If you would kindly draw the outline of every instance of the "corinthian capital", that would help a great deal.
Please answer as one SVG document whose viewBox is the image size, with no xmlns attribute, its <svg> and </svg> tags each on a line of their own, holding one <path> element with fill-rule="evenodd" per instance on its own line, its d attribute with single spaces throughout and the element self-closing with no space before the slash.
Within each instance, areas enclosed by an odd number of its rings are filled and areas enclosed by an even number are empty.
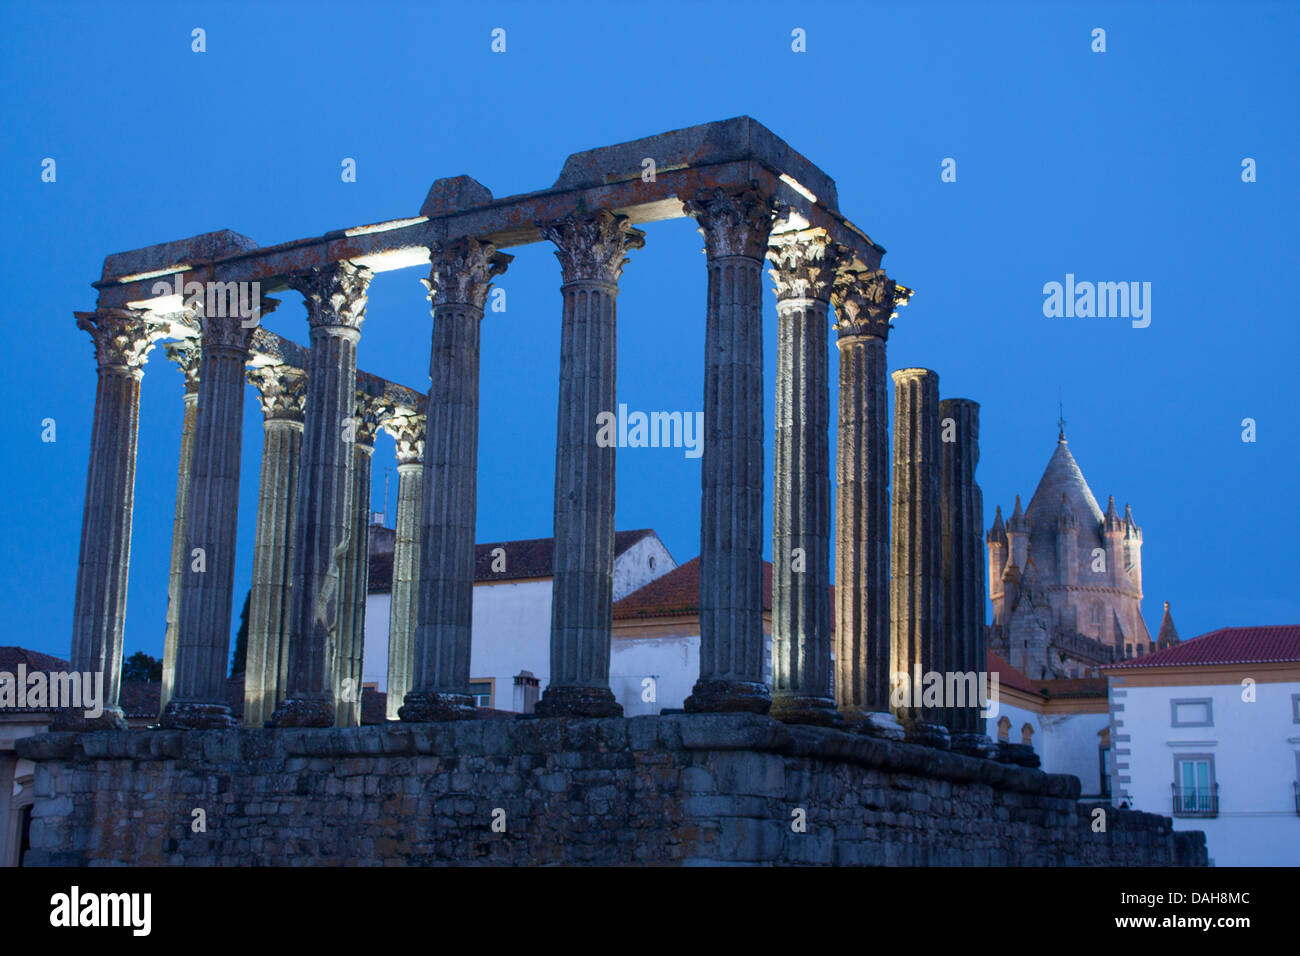
<svg viewBox="0 0 1300 956">
<path fill-rule="evenodd" d="M 176 363 L 184 374 L 186 395 L 196 395 L 198 391 L 201 359 L 201 351 L 199 346 L 194 340 L 187 339 L 166 343 L 163 347 L 168 359 Z"/>
<path fill-rule="evenodd" d="M 391 415 L 383 421 L 383 427 L 396 442 L 396 457 L 399 465 L 422 463 L 424 453 L 427 418 L 424 413 L 406 409 Z"/>
<path fill-rule="evenodd" d="M 831 239 L 821 229 L 783 234 L 771 239 L 766 257 L 775 264 L 769 273 L 775 284 L 778 299 L 797 298 L 808 298 L 828 301 L 838 268 L 852 259 L 852 252 Z"/>
<path fill-rule="evenodd" d="M 355 442 L 359 445 L 372 449 L 383 420 L 390 413 L 391 408 L 381 395 L 377 395 L 367 390 L 359 388 L 356 393 L 356 401 L 354 414 L 355 426 Z"/>
<path fill-rule="evenodd" d="M 773 197 L 764 195 L 752 184 L 743 191 L 730 193 L 721 188 L 700 191 L 694 199 L 683 202 L 684 212 L 697 220 L 699 231 L 705 240 L 707 256 L 711 259 L 727 256 L 742 256 L 762 261 L 780 204 Z"/>
<path fill-rule="evenodd" d="M 644 231 L 632 227 L 628 217 L 615 214 L 608 210 L 600 210 L 591 214 L 574 214 L 548 222 L 538 222 L 542 237 L 557 245 L 556 255 L 561 264 L 564 282 L 593 281 L 616 284 L 628 260 L 625 256 L 627 252 L 644 246 Z"/>
<path fill-rule="evenodd" d="M 158 340 L 165 335 L 169 327 L 168 323 L 147 312 L 122 309 L 101 309 L 90 313 L 80 312 L 74 313 L 78 327 L 90 333 L 93 341 L 97 363 L 102 368 L 139 371 L 147 361 L 147 356 Z"/>
<path fill-rule="evenodd" d="M 246 373 L 247 382 L 258 389 L 264 420 L 282 420 L 301 423 L 304 419 L 306 395 L 306 374 L 304 370 L 288 365 L 268 365 L 248 369 Z"/>
<path fill-rule="evenodd" d="M 324 268 L 314 268 L 287 277 L 288 284 L 303 295 L 307 309 L 310 327 L 340 328 L 359 330 L 365 316 L 368 285 L 373 276 L 373 271 L 344 260 Z"/>
<path fill-rule="evenodd" d="M 493 243 L 467 237 L 433 244 L 430 248 L 431 271 L 428 280 L 420 280 L 429 291 L 428 297 L 435 308 L 447 305 L 468 305 L 482 312 L 493 278 L 505 272 L 513 256 L 498 251 Z"/>
<path fill-rule="evenodd" d="M 856 335 L 870 335 L 886 338 L 897 308 L 907 303 L 912 291 L 888 278 L 882 270 L 860 272 L 844 271 L 838 274 L 833 285 L 831 300 L 836 312 L 837 322 L 835 328 L 841 338 Z"/>
</svg>

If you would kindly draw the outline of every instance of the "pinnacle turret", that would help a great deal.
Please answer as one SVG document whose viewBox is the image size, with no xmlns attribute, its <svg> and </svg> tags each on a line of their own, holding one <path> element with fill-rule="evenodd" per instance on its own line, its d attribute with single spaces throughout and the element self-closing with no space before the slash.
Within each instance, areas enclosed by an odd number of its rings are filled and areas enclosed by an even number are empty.
<svg viewBox="0 0 1300 956">
<path fill-rule="evenodd" d="M 1057 521 L 1058 531 L 1064 531 L 1077 530 L 1078 526 L 1078 520 L 1074 512 L 1070 509 L 1068 504 L 1067 495 L 1063 492 L 1061 498 L 1061 507 Z"/>
<path fill-rule="evenodd" d="M 1122 530 L 1122 522 L 1116 509 L 1113 494 L 1108 497 L 1108 505 L 1103 519 L 1105 530 L 1110 531 L 1115 531 Z"/>
<path fill-rule="evenodd" d="M 1005 546 L 1006 542 L 1005 529 L 1000 505 L 996 507 L 994 522 L 986 536 L 987 542 L 991 544 L 999 544 Z"/>
<path fill-rule="evenodd" d="M 1167 600 L 1164 604 L 1164 615 L 1158 633 L 1156 643 L 1158 649 L 1165 649 L 1181 642 L 1170 613 L 1170 605 Z"/>
<path fill-rule="evenodd" d="M 1010 532 L 1015 532 L 1022 533 L 1028 531 L 1028 525 L 1022 508 L 1020 496 L 1017 494 L 1015 498 L 1015 504 L 1012 514 L 1006 525 L 1006 530 Z"/>
</svg>

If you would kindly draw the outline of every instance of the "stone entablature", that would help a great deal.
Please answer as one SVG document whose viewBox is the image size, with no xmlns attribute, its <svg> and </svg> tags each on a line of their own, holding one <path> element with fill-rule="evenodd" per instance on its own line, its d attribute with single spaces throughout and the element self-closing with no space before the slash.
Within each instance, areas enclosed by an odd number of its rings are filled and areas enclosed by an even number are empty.
<svg viewBox="0 0 1300 956">
<path fill-rule="evenodd" d="M 789 725 L 750 713 L 595 719 L 478 720 L 341 729 L 126 732 L 40 735 L 17 743 L 18 754 L 36 761 L 36 806 L 27 865 L 282 865 L 288 862 L 322 864 L 684 864 L 1205 866 L 1204 834 L 1174 831 L 1168 817 L 1105 806 L 1106 832 L 1093 830 L 1094 804 L 1079 801 L 1079 779 L 816 726 Z M 207 832 L 191 831 L 195 807 L 206 809 Z M 800 809 L 807 823 L 803 833 L 791 825 Z"/>
</svg>

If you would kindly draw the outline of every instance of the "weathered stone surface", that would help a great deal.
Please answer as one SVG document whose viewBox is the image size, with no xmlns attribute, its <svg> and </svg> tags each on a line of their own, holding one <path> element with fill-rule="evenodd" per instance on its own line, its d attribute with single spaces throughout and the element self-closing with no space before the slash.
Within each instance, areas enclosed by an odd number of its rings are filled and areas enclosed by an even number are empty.
<svg viewBox="0 0 1300 956">
<path fill-rule="evenodd" d="M 657 864 L 826 865 L 1207 865 L 1203 833 L 1173 831 L 1169 818 L 1105 806 L 1107 832 L 1091 831 L 1092 804 L 1078 804 L 1078 779 L 746 713 L 633 718 L 472 721 L 332 729 L 44 734 L 18 741 L 18 755 L 37 762 L 30 865 L 382 865 Z M 208 833 L 196 834 L 189 828 L 196 805 L 207 810 Z M 505 810 L 505 832 L 491 828 L 497 810 Z M 797 809 L 807 818 L 804 833 L 791 827 Z"/>
<path fill-rule="evenodd" d="M 197 420 L 198 390 L 201 354 L 198 344 L 192 340 L 182 340 L 164 345 L 165 352 L 182 370 L 185 382 L 182 433 L 178 465 L 177 493 L 174 513 L 163 664 L 160 695 L 160 714 L 171 698 L 179 627 L 181 588 L 188 557 L 185 545 L 185 517 L 192 461 L 195 425 Z"/>
<path fill-rule="evenodd" d="M 982 492 L 974 476 L 979 459 L 979 404 L 965 399 L 947 399 L 940 402 L 941 432 L 951 427 L 951 441 L 941 441 L 941 573 L 943 588 L 945 638 L 950 669 L 961 674 L 976 674 L 987 670 L 986 656 Z M 962 706 L 950 701 L 948 726 L 954 733 L 963 735 L 961 747 L 991 750 L 993 744 L 974 739 L 982 734 L 984 723 L 977 700 Z"/>
</svg>

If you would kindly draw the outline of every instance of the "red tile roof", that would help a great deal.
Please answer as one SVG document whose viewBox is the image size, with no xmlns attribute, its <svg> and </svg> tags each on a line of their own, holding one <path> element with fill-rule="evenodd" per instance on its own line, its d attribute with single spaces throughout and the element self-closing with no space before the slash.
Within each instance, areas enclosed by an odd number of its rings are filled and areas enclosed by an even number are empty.
<svg viewBox="0 0 1300 956">
<path fill-rule="evenodd" d="M 27 672 L 68 672 L 72 667 L 67 660 L 17 646 L 0 646 L 0 670 L 16 674 L 19 664 L 25 664 Z"/>
<path fill-rule="evenodd" d="M 554 546 L 554 537 L 478 544 L 475 548 L 475 582 L 519 580 L 550 577 L 552 573 Z M 368 593 L 386 593 L 391 592 L 393 553 L 370 554 Z M 654 531 L 649 528 L 616 532 L 614 551 L 616 558 Z M 492 553 L 498 548 L 504 549 L 506 570 L 501 572 L 493 571 L 492 566 L 496 556 Z"/>
<path fill-rule="evenodd" d="M 675 616 L 698 614 L 700 609 L 699 592 L 700 577 L 699 558 L 697 557 L 652 581 L 616 602 L 613 607 L 613 619 Z M 763 576 L 763 610 L 770 610 L 772 594 L 772 565 L 765 561 Z"/>
<path fill-rule="evenodd" d="M 1126 670 L 1146 668 L 1241 664 L 1300 663 L 1300 625 L 1237 627 L 1222 628 L 1152 653 L 1111 665 L 1104 670 Z"/>
<path fill-rule="evenodd" d="M 1013 667 L 999 655 L 990 650 L 987 654 L 987 669 L 990 674 L 995 673 L 999 674 L 999 685 L 1009 687 L 1032 694 L 1039 694 L 1039 687 L 1021 672 Z"/>
</svg>

